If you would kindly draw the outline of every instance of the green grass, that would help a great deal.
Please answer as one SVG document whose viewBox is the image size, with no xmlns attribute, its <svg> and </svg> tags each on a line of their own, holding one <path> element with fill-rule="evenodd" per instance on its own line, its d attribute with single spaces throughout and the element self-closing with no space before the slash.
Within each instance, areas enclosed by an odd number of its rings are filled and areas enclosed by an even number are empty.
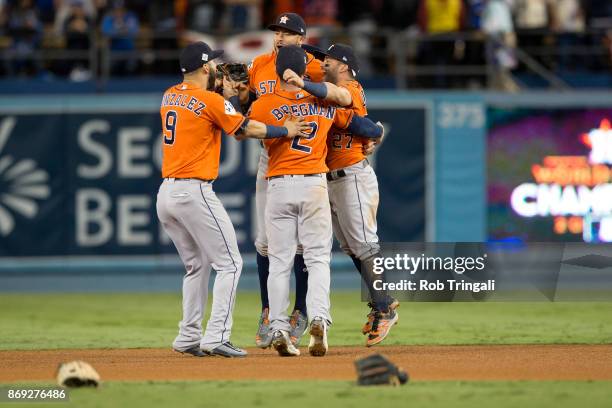
<svg viewBox="0 0 612 408">
<path fill-rule="evenodd" d="M 358 387 L 348 382 L 331 381 L 319 382 L 252 382 L 236 381 L 235 382 L 112 382 L 104 384 L 101 389 L 79 389 L 70 391 L 70 403 L 53 403 L 52 407 L 129 407 L 133 408 L 166 407 L 260 407 L 267 408 L 279 406 L 311 408 L 315 406 L 335 408 L 344 407 L 417 407 L 438 408 L 459 407 L 472 408 L 479 406 L 502 408 L 507 407 L 525 407 L 554 408 L 587 406 L 591 408 L 609 407 L 612 396 L 612 382 L 553 382 L 547 381 L 527 382 L 415 382 L 402 387 Z M 32 405 L 21 404 L 2 404 L 3 407 L 23 407 Z M 46 403 L 37 406 L 50 406 Z"/>
<path fill-rule="evenodd" d="M 176 334 L 181 307 L 179 294 L 3 294 L 0 298 L 0 349 L 109 348 L 169 347 Z M 405 303 L 400 307 L 400 321 L 385 344 L 479 344 L 612 343 L 612 326 L 608 323 L 612 313 L 612 302 L 578 302 L 570 303 L 524 302 L 502 303 L 498 302 L 478 303 Z M 363 338 L 360 333 L 367 309 L 357 292 L 335 292 L 332 297 L 334 325 L 330 333 L 330 344 L 335 345 L 362 345 Z M 233 341 L 240 346 L 252 346 L 259 312 L 259 295 L 253 292 L 239 292 L 236 305 Z"/>
</svg>

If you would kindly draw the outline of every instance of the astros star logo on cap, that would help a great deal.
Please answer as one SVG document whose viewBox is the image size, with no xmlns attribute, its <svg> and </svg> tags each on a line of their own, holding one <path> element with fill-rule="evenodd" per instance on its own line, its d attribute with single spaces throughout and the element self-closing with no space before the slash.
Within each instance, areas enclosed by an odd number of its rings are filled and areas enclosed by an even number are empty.
<svg viewBox="0 0 612 408">
<path fill-rule="evenodd" d="M 282 16 L 280 19 L 280 23 L 282 24 L 286 24 L 289 19 L 287 16 Z"/>
</svg>

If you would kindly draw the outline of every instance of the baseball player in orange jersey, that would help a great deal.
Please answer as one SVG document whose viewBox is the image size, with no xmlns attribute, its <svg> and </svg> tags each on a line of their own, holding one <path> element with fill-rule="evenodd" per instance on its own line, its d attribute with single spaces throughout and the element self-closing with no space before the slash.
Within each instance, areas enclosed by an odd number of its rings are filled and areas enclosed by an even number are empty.
<svg viewBox="0 0 612 408">
<path fill-rule="evenodd" d="M 268 28 L 274 32 L 274 47 L 272 52 L 259 56 L 253 60 L 249 67 L 249 87 L 252 99 L 274 92 L 280 81 L 276 72 L 275 63 L 278 50 L 284 46 L 293 45 L 301 45 L 306 35 L 306 26 L 302 18 L 294 13 L 285 13 L 278 16 L 276 20 Z M 262 347 L 269 343 L 267 338 L 270 334 L 269 327 L 269 302 L 267 288 L 267 283 L 269 270 L 268 245 L 265 220 L 266 194 L 268 182 L 265 176 L 267 171 L 268 163 L 268 156 L 266 150 L 262 149 L 258 167 L 256 183 L 256 211 L 257 223 L 255 245 L 257 252 L 257 261 L 262 307 L 262 311 L 256 336 L 256 345 Z M 308 277 L 303 258 L 301 246 L 298 246 L 297 253 L 294 260 L 294 273 L 296 281 L 296 298 L 291 320 L 292 329 L 290 336 L 294 344 L 298 344 L 307 327 L 307 317 L 306 298 Z M 320 63 L 309 53 L 305 76 L 313 81 L 322 81 L 323 73 Z"/>
<path fill-rule="evenodd" d="M 247 119 L 235 111 L 234 107 L 220 95 L 209 91 L 214 83 L 211 79 L 216 70 L 214 60 L 222 54 L 223 50 L 212 50 L 205 43 L 199 42 L 187 46 L 180 55 L 180 63 L 184 78 L 183 82 L 170 88 L 164 93 L 160 110 L 163 133 L 162 183 L 157 196 L 157 214 L 164 229 L 175 245 L 186 270 L 183 282 L 183 316 L 173 348 L 177 351 L 200 357 L 209 354 L 230 357 L 244 357 L 246 352 L 232 345 L 230 338 L 236 290 L 242 267 L 242 260 L 238 250 L 235 232 L 227 213 L 213 191 L 212 184 L 218 173 L 222 130 L 227 134 L 262 139 L 269 137 L 294 137 L 311 128 L 300 120 L 291 118 L 282 126 L 268 126 L 256 121 Z M 211 266 L 216 272 L 211 316 L 202 337 L 202 321 L 208 293 L 208 284 Z"/>
<path fill-rule="evenodd" d="M 329 293 L 330 275 L 329 267 L 332 239 L 331 215 L 325 174 L 328 170 L 325 161 L 327 150 L 327 134 L 333 124 L 340 129 L 346 128 L 358 134 L 374 138 L 382 136 L 382 128 L 368 120 L 354 115 L 352 111 L 340 109 L 307 93 L 281 80 L 273 93 L 265 94 L 252 104 L 249 117 L 270 124 L 281 123 L 288 114 L 302 117 L 313 128 L 309 136 L 264 143 L 269 155 L 267 201 L 265 210 L 270 268 L 267 284 L 270 303 L 270 329 L 273 333 L 270 342 L 281 356 L 296 356 L 301 354 L 289 337 L 291 326 L 288 314 L 290 270 L 298 243 L 302 245 L 305 263 L 308 270 L 308 282 L 307 307 L 311 317 L 309 351 L 312 356 L 323 356 L 327 351 L 327 328 L 331 323 Z M 299 46 L 284 46 L 277 52 L 276 71 L 280 79 L 288 69 L 302 76 L 308 63 L 306 54 Z"/>
<path fill-rule="evenodd" d="M 371 301 L 368 306 L 372 307 L 361 333 L 368 335 L 365 343 L 368 347 L 380 343 L 388 334 L 392 326 L 397 323 L 399 302 L 387 295 L 386 291 L 378 291 L 374 289 L 374 281 L 386 278 L 373 273 L 373 258 L 380 256 L 376 217 L 379 198 L 377 178 L 364 153 L 364 145 L 368 140 L 341 129 L 333 127 L 327 140 L 328 148 L 326 163 L 330 170 L 327 176 L 332 216 L 333 231 L 343 251 L 351 257 L 369 291 Z M 351 47 L 343 44 L 334 44 L 326 51 L 318 51 L 316 55 L 324 58 L 323 67 L 326 82 L 319 84 L 310 83 L 291 73 L 286 78 L 288 82 L 306 90 L 314 95 L 350 108 L 358 115 L 367 115 L 366 100 L 364 90 L 355 78 L 359 70 L 358 62 Z"/>
</svg>

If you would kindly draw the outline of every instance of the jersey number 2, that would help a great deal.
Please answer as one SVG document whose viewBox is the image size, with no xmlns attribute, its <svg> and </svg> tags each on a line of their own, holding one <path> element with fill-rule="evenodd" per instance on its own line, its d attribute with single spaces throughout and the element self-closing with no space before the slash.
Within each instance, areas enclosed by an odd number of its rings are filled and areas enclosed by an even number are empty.
<svg viewBox="0 0 612 408">
<path fill-rule="evenodd" d="M 168 145 L 173 145 L 175 141 L 175 134 L 177 122 L 177 113 L 174 111 L 168 111 L 166 114 L 163 135 L 164 133 L 164 143 Z"/>
<path fill-rule="evenodd" d="M 312 152 L 312 148 L 309 146 L 301 145 L 300 142 L 302 140 L 310 140 L 314 138 L 318 129 L 318 122 L 308 122 L 307 124 L 311 126 L 311 130 L 310 134 L 306 137 L 296 136 L 294 137 L 291 145 L 291 149 L 300 151 L 309 154 Z"/>
</svg>

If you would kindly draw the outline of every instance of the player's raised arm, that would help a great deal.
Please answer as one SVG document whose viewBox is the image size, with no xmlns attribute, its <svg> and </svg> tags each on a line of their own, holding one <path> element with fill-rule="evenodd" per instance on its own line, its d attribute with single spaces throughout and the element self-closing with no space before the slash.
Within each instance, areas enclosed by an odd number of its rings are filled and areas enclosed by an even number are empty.
<svg viewBox="0 0 612 408">
<path fill-rule="evenodd" d="M 381 139 L 384 135 L 384 126 L 379 122 L 375 123 L 366 117 L 360 116 L 350 110 L 338 108 L 336 111 L 334 118 L 334 126 L 340 129 L 343 129 L 355 135 L 371 139 Z"/>
<path fill-rule="evenodd" d="M 282 126 L 267 125 L 261 122 L 247 118 L 236 132 L 236 137 L 239 139 L 249 138 L 264 139 L 268 139 L 286 137 L 291 138 L 297 136 L 307 137 L 312 128 L 310 125 L 305 123 L 303 118 L 294 117 L 290 117 L 285 120 Z"/>
<path fill-rule="evenodd" d="M 318 83 L 305 80 L 290 69 L 286 69 L 283 75 L 283 80 L 290 84 L 300 88 L 319 98 L 343 107 L 347 107 L 352 105 L 352 97 L 350 92 L 345 88 L 335 85 L 330 82 L 322 82 Z"/>
</svg>

